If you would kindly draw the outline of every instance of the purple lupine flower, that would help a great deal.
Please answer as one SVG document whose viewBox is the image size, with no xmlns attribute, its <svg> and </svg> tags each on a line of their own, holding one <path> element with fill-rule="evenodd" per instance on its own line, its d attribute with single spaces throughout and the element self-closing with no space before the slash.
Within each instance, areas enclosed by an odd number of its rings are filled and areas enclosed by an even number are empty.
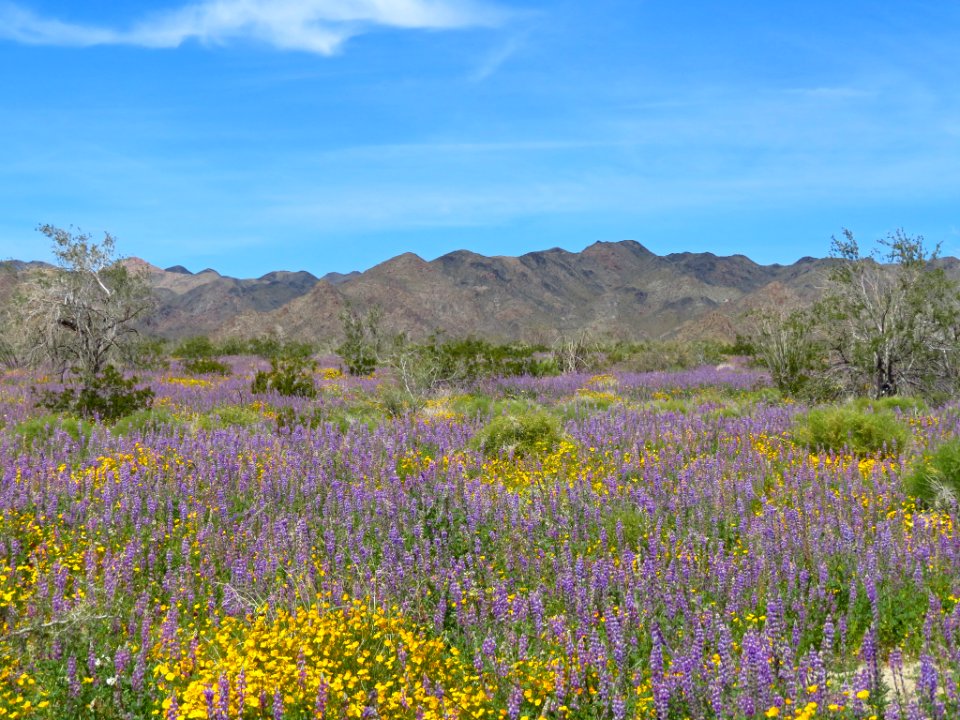
<svg viewBox="0 0 960 720">
<path fill-rule="evenodd" d="M 272 716 L 273 720 L 282 720 L 284 713 L 283 696 L 279 688 L 276 688 L 273 695 L 272 704 Z"/>
<path fill-rule="evenodd" d="M 75 698 L 79 696 L 80 692 L 80 684 L 79 679 L 77 676 L 77 661 L 75 655 L 68 656 L 66 670 L 68 687 L 70 696 Z"/>
</svg>

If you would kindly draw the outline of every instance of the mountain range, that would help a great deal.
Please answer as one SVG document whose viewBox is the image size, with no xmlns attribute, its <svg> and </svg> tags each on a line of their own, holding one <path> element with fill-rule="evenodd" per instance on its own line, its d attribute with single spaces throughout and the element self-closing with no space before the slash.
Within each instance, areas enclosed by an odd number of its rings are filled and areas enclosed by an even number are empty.
<svg viewBox="0 0 960 720">
<path fill-rule="evenodd" d="M 459 249 L 429 262 L 411 253 L 402 254 L 362 272 L 331 273 L 319 278 L 307 272 L 274 271 L 253 280 L 223 276 L 211 268 L 194 273 L 181 266 L 161 269 L 135 257 L 126 261 L 131 268 L 144 273 L 157 298 L 157 309 L 146 328 L 150 333 L 172 339 L 196 335 L 249 337 L 273 333 L 333 347 L 342 335 L 340 314 L 348 305 L 362 310 L 377 306 L 382 308 L 384 329 L 418 338 L 439 330 L 451 337 L 475 336 L 497 341 L 523 340 L 543 343 L 582 332 L 613 339 L 709 338 L 733 339 L 746 311 L 761 306 L 791 306 L 811 301 L 821 292 L 828 260 L 806 257 L 790 265 L 759 265 L 743 255 L 719 256 L 709 253 L 655 254 L 636 241 L 598 242 L 577 253 L 556 248 L 517 256 L 486 256 Z M 38 263 L 8 261 L 0 279 L 0 295 L 9 294 L 17 279 Z M 959 263 L 951 258 L 951 271 Z"/>
</svg>

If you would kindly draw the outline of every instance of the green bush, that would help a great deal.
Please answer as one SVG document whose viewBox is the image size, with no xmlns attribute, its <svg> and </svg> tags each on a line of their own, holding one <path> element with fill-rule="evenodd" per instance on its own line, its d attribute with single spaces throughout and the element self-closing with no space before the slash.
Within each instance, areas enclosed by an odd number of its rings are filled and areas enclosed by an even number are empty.
<svg viewBox="0 0 960 720">
<path fill-rule="evenodd" d="M 89 439 L 94 425 L 86 420 L 66 415 L 54 414 L 47 414 L 39 417 L 31 418 L 20 423 L 13 428 L 13 432 L 24 440 L 26 444 L 31 446 L 49 439 L 57 429 L 63 430 L 75 441 Z"/>
<path fill-rule="evenodd" d="M 270 359 L 271 369 L 267 371 L 257 371 L 251 385 L 251 391 L 255 394 L 263 394 L 272 391 L 284 396 L 290 396 L 314 398 L 317 393 L 312 372 L 315 368 L 315 362 L 307 356 L 303 357 L 299 354 L 277 356 Z"/>
<path fill-rule="evenodd" d="M 197 417 L 195 422 L 197 427 L 206 430 L 213 430 L 231 427 L 252 427 L 264 421 L 263 417 L 256 409 L 237 405 L 225 405 Z"/>
<path fill-rule="evenodd" d="M 174 352 L 175 356 L 187 359 L 211 358 L 217 354 L 216 349 L 210 339 L 205 336 L 195 336 L 183 340 Z"/>
<path fill-rule="evenodd" d="M 298 359 L 306 361 L 310 359 L 314 352 L 314 348 L 310 343 L 291 341 L 285 341 L 273 336 L 266 335 L 249 341 L 248 346 L 249 352 L 269 360 L 278 359 Z"/>
<path fill-rule="evenodd" d="M 111 428 L 112 434 L 123 436 L 138 432 L 157 431 L 168 428 L 172 429 L 181 427 L 182 423 L 166 408 L 154 408 L 153 409 L 141 410 L 119 419 Z"/>
<path fill-rule="evenodd" d="M 905 488 L 907 492 L 930 505 L 950 505 L 960 499 L 960 439 L 955 439 L 944 442 L 929 455 L 924 456 L 911 472 L 904 477 Z"/>
<path fill-rule="evenodd" d="M 534 453 L 549 451 L 556 447 L 562 439 L 562 430 L 558 419 L 544 411 L 522 414 L 513 414 L 496 417 L 475 435 L 472 441 L 473 448 L 480 450 L 487 456 L 496 456 L 506 451 L 520 457 Z"/>
<path fill-rule="evenodd" d="M 167 341 L 160 338 L 141 338 L 136 342 L 131 344 L 127 349 L 127 360 L 132 367 L 138 370 L 152 371 L 166 369 L 169 365 L 167 349 Z"/>
<path fill-rule="evenodd" d="M 869 455 L 885 449 L 889 452 L 898 453 L 908 444 L 909 432 L 890 411 L 858 409 L 855 405 L 815 408 L 797 420 L 792 431 L 795 443 L 813 450 L 825 450 L 831 452 L 850 451 L 858 455 Z"/>
<path fill-rule="evenodd" d="M 221 361 L 210 358 L 196 358 L 187 360 L 183 362 L 183 367 L 185 371 L 193 375 L 215 374 L 224 376 L 228 376 L 232 374 L 232 369 L 230 365 Z"/>
<path fill-rule="evenodd" d="M 60 392 L 42 391 L 36 406 L 85 418 L 97 418 L 105 422 L 112 422 L 122 417 L 150 407 L 154 396 L 154 391 L 150 387 L 137 388 L 138 377 L 125 378 L 121 372 L 111 365 L 107 365 L 100 374 L 87 379 L 79 388 L 66 388 Z"/>
<path fill-rule="evenodd" d="M 881 411 L 891 411 L 896 410 L 906 414 L 917 414 L 927 410 L 927 404 L 923 399 L 915 397 L 905 396 L 890 396 L 877 399 L 861 398 L 857 400 L 855 404 L 859 408 L 870 408 Z"/>
</svg>

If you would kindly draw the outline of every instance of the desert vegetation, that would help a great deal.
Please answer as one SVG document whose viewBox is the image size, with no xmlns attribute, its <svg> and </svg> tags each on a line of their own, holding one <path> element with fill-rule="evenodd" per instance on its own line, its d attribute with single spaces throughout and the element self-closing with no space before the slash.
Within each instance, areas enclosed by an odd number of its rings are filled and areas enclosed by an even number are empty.
<svg viewBox="0 0 960 720">
<path fill-rule="evenodd" d="M 960 409 L 951 394 L 950 352 L 916 357 L 880 348 L 885 365 L 835 370 L 837 358 L 822 329 L 790 324 L 776 337 L 771 324 L 733 344 L 572 341 L 536 346 L 436 335 L 422 342 L 382 334 L 378 317 L 355 310 L 343 316 L 347 339 L 336 356 L 281 337 L 220 341 L 197 336 L 156 351 L 120 320 L 118 338 L 89 364 L 79 352 L 42 354 L 42 364 L 7 367 L 0 381 L 0 717 L 35 718 L 571 718 L 729 718 L 953 718 L 960 714 L 960 549 L 957 531 Z M 88 277 L 88 306 L 105 316 L 115 283 L 135 282 L 108 263 Z M 78 341 L 76 308 L 53 316 L 56 334 L 32 334 L 34 349 L 55 336 L 57 349 Z M 68 264 L 44 283 L 79 282 L 83 267 Z M 803 373 L 786 384 L 774 359 L 787 356 Z M 65 247 L 88 252 L 103 249 L 86 237 L 67 239 Z M 9 357 L 23 357 L 12 336 Z"/>
</svg>

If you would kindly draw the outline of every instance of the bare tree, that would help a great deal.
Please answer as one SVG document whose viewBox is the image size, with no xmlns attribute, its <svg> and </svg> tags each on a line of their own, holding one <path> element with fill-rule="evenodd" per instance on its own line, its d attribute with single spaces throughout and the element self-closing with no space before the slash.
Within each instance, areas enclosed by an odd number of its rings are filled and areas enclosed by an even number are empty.
<svg viewBox="0 0 960 720">
<path fill-rule="evenodd" d="M 120 358 L 139 337 L 135 325 L 153 306 L 149 287 L 142 276 L 129 270 L 115 254 L 115 240 L 107 233 L 101 243 L 94 242 L 89 234 L 60 229 L 51 225 L 42 225 L 37 229 L 51 240 L 57 268 L 35 271 L 26 282 L 15 308 L 17 335 L 29 358 L 35 362 L 50 361 L 61 374 L 71 371 L 86 379 L 99 375 L 109 363 Z"/>
<path fill-rule="evenodd" d="M 586 371 L 590 367 L 591 357 L 599 352 L 599 344 L 591 339 L 587 331 L 583 330 L 578 334 L 569 338 L 562 332 L 554 344 L 552 351 L 553 356 L 562 373 L 573 373 Z"/>
</svg>

